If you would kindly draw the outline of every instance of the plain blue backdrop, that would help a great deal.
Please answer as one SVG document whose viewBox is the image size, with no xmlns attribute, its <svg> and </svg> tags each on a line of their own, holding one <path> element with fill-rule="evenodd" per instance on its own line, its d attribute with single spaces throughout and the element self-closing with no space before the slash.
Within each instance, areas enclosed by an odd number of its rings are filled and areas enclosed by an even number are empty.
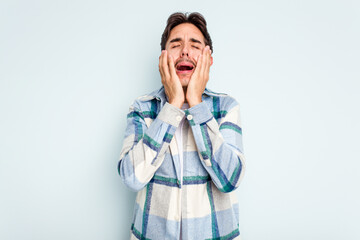
<svg viewBox="0 0 360 240">
<path fill-rule="evenodd" d="M 89 1 L 1 0 L 0 8 L 0 240 L 123 240 L 128 239 L 135 195 L 122 184 L 116 169 L 123 139 L 128 108 L 134 99 L 161 86 L 158 70 L 158 59 L 160 52 L 160 38 L 168 16 L 175 11 L 199 11 L 206 17 L 214 46 L 214 63 L 211 69 L 208 87 L 215 91 L 228 93 L 240 101 L 247 169 L 242 183 L 237 191 L 240 201 L 240 229 L 243 240 L 320 240 L 360 240 L 358 228 L 360 216 L 359 170 L 360 164 L 359 136 L 360 132 L 359 90 L 360 70 L 360 6 L 359 1 L 343 0 L 259 1 Z"/>
</svg>

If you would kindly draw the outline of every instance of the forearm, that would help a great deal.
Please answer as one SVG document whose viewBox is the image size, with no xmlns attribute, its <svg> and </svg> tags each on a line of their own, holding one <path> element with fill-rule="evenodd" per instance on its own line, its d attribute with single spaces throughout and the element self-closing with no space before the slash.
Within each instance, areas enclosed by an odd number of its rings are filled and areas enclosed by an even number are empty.
<svg viewBox="0 0 360 240">
<path fill-rule="evenodd" d="M 128 130 L 134 132 L 126 137 L 124 141 L 123 148 L 121 152 L 118 168 L 119 173 L 126 185 L 133 190 L 137 191 L 143 188 L 151 179 L 156 171 L 161 165 L 164 159 L 165 153 L 180 121 L 184 115 L 184 112 L 168 103 L 166 103 L 158 115 L 147 129 L 143 123 L 140 128 L 140 122 L 136 120 L 132 120 L 128 121 Z"/>
<path fill-rule="evenodd" d="M 211 177 L 214 184 L 218 187 L 220 191 L 227 192 L 234 190 L 238 187 L 244 171 L 244 157 L 242 151 L 242 140 L 241 129 L 239 125 L 238 107 L 233 108 L 229 113 L 224 112 L 217 114 L 223 115 L 222 120 L 219 125 L 208 108 L 206 104 L 203 102 L 187 110 L 186 113 L 187 117 L 191 116 L 190 125 L 192 129 L 201 162 Z"/>
</svg>

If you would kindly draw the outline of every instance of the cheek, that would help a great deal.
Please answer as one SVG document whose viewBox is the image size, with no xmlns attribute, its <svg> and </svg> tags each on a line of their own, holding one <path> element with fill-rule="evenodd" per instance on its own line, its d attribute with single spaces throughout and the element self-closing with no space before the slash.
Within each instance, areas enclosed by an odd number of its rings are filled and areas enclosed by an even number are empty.
<svg viewBox="0 0 360 240">
<path fill-rule="evenodd" d="M 173 57 L 175 59 L 177 59 L 179 56 L 179 50 L 177 49 L 169 49 L 167 50 L 169 55 Z"/>
</svg>

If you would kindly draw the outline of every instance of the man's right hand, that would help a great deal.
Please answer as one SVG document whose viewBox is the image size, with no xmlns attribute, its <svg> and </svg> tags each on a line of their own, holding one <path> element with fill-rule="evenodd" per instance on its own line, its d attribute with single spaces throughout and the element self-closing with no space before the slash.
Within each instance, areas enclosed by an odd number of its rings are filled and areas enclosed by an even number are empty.
<svg viewBox="0 0 360 240">
<path fill-rule="evenodd" d="M 179 108 L 181 108 L 185 100 L 184 92 L 178 76 L 177 76 L 174 64 L 174 60 L 172 56 L 168 56 L 167 50 L 163 50 L 159 58 L 159 69 L 161 77 L 161 81 L 164 86 L 166 95 L 168 99 L 169 103 Z"/>
</svg>

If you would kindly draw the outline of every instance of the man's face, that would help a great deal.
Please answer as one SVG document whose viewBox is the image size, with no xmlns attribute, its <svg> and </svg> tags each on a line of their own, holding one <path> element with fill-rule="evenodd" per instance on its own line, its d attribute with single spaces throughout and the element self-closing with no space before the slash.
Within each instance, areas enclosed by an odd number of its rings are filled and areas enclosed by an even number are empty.
<svg viewBox="0 0 360 240">
<path fill-rule="evenodd" d="M 189 23 L 184 23 L 177 26 L 172 29 L 165 48 L 167 51 L 169 56 L 173 56 L 176 72 L 183 87 L 187 86 L 189 82 L 197 64 L 198 57 L 202 52 L 205 47 L 204 37 L 200 30 L 194 25 Z"/>
</svg>

